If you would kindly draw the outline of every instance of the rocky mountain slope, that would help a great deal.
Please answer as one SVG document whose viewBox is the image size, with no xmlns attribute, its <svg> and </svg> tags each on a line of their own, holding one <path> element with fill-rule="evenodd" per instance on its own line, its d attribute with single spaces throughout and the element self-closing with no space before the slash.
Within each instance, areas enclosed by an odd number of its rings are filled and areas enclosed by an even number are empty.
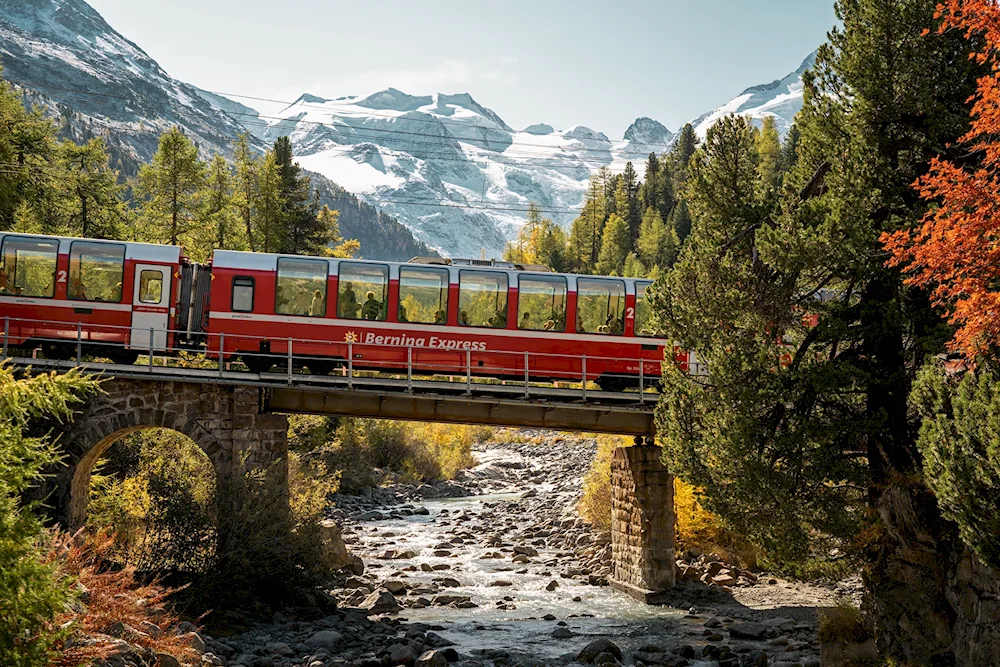
<svg viewBox="0 0 1000 667">
<path fill-rule="evenodd" d="M 675 134 L 649 117 L 639 117 L 618 141 L 583 125 L 560 130 L 541 123 L 518 130 L 467 94 L 412 95 L 390 88 L 365 96 L 328 99 L 306 94 L 274 116 L 265 116 L 246 105 L 174 79 L 136 45 L 111 28 L 84 0 L 0 0 L 0 57 L 5 67 L 4 76 L 25 91 L 25 100 L 58 118 L 64 135 L 79 140 L 99 133 L 107 138 L 114 165 L 129 176 L 154 153 L 160 133 L 177 125 L 196 141 L 204 154 L 229 154 L 232 140 L 238 132 L 251 131 L 260 149 L 279 136 L 289 135 L 303 167 L 319 176 L 315 181 L 326 203 L 342 206 L 342 233 L 360 239 L 366 256 L 397 260 L 428 253 L 424 243 L 449 255 L 497 257 L 523 222 L 529 204 L 538 204 L 545 216 L 567 226 L 581 207 L 590 175 L 601 166 L 619 173 L 632 160 L 639 171 L 649 153 L 667 151 Z M 784 133 L 801 105 L 801 74 L 813 61 L 814 53 L 795 72 L 770 84 L 749 88 L 731 101 L 693 121 L 702 136 L 711 123 L 728 113 L 744 113 L 756 119 L 773 114 Z"/>
</svg>

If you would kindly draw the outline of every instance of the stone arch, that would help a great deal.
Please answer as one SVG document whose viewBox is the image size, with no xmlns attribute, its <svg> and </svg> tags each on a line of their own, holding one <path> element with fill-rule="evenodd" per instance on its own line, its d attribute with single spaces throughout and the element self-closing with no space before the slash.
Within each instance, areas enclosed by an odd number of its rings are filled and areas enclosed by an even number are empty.
<svg viewBox="0 0 1000 667">
<path fill-rule="evenodd" d="M 215 471 L 217 488 L 222 488 L 241 467 L 259 467 L 276 461 L 287 467 L 287 418 L 282 415 L 264 414 L 260 408 L 259 390 L 255 388 L 192 383 L 131 380 L 110 380 L 102 383 L 100 392 L 91 396 L 81 411 L 63 432 L 58 444 L 64 456 L 63 464 L 55 475 L 55 493 L 50 498 L 56 519 L 74 529 L 85 523 L 91 474 L 95 464 L 114 442 L 130 433 L 147 428 L 166 428 L 187 436 L 207 455 Z"/>
</svg>

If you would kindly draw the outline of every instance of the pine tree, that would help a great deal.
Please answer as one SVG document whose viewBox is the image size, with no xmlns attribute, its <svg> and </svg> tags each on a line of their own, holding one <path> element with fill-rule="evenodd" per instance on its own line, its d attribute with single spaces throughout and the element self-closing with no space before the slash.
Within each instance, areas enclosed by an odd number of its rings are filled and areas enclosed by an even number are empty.
<svg viewBox="0 0 1000 667">
<path fill-rule="evenodd" d="M 643 211 L 652 207 L 658 211 L 662 211 L 664 203 L 660 199 L 663 193 L 663 190 L 661 182 L 665 175 L 661 173 L 660 166 L 660 162 L 655 153 L 650 153 L 647 160 L 645 175 L 645 179 L 639 189 L 639 199 Z"/>
<path fill-rule="evenodd" d="M 682 244 L 691 232 L 692 222 L 688 205 L 684 199 L 680 199 L 676 204 L 671 212 L 668 225 L 678 239 L 679 244 Z"/>
<path fill-rule="evenodd" d="M 780 185 L 782 170 L 783 170 L 782 149 L 780 139 L 774 117 L 766 116 L 763 121 L 762 126 L 756 137 L 757 145 L 757 151 L 760 157 L 758 168 L 762 182 L 768 184 L 775 189 Z"/>
<path fill-rule="evenodd" d="M 300 166 L 294 161 L 291 143 L 288 137 L 279 137 L 274 144 L 274 152 L 280 175 L 280 192 L 283 203 L 283 216 L 286 230 L 283 236 L 284 240 L 279 251 L 286 254 L 318 255 L 322 254 L 330 242 L 326 227 L 318 218 L 319 204 L 317 195 L 313 192 L 311 182 L 308 176 L 303 174 Z"/>
<path fill-rule="evenodd" d="M 623 172 L 619 177 L 615 193 L 616 213 L 625 220 L 629 228 L 630 241 L 634 241 L 638 235 L 642 212 L 638 198 L 639 188 L 638 176 L 631 162 L 627 162 Z"/>
<path fill-rule="evenodd" d="M 624 264 L 631 248 L 628 226 L 624 219 L 616 214 L 612 214 L 606 223 L 603 231 L 601 248 L 596 268 L 598 273 L 604 275 L 622 275 Z"/>
<path fill-rule="evenodd" d="M 712 185 L 711 171 L 697 167 L 686 190 L 695 226 L 656 306 L 670 334 L 705 360 L 709 376 L 693 380 L 667 365 L 658 424 L 672 468 L 703 489 L 708 507 L 785 558 L 805 558 L 821 534 L 854 544 L 862 535 L 868 542 L 864 571 L 870 616 L 882 656 L 902 664 L 957 664 L 951 624 L 964 617 L 964 605 L 952 605 L 958 594 L 947 590 L 963 551 L 955 526 L 945 521 L 921 477 L 920 420 L 907 401 L 916 370 L 942 347 L 949 335 L 921 292 L 905 289 L 898 270 L 886 267 L 879 234 L 914 225 L 929 207 L 912 186 L 936 154 L 967 160 L 966 148 L 954 143 L 969 127 L 966 105 L 980 73 L 963 31 L 934 32 L 936 0 L 842 0 L 835 5 L 841 22 L 818 53 L 815 70 L 807 72 L 796 165 L 786 178 L 783 199 L 764 216 L 752 203 L 758 194 L 740 186 L 735 197 Z M 730 182 L 747 183 L 760 177 L 752 160 L 740 174 L 730 173 Z M 745 137 L 732 144 L 754 152 L 756 144 Z M 706 205 L 724 195 L 723 205 Z"/>
<path fill-rule="evenodd" d="M 623 270 L 621 275 L 625 277 L 636 277 L 638 278 L 647 277 L 648 271 L 646 267 L 635 252 L 630 252 L 626 258 L 623 265 Z"/>
<path fill-rule="evenodd" d="M 781 171 L 785 173 L 791 171 L 796 164 L 797 160 L 797 152 L 800 134 L 797 124 L 793 123 L 782 145 L 781 152 Z"/>
<path fill-rule="evenodd" d="M 688 164 L 697 147 L 698 141 L 692 124 L 685 124 L 676 139 L 666 160 L 673 175 L 673 182 L 675 189 L 679 189 L 687 180 Z"/>
<path fill-rule="evenodd" d="M 144 233 L 150 240 L 178 245 L 184 241 L 198 220 L 198 194 L 203 183 L 205 167 L 198 157 L 197 147 L 176 127 L 160 136 L 158 149 L 151 162 L 140 169 L 135 188 L 135 194 L 140 202 L 141 218 L 145 226 Z"/>
</svg>

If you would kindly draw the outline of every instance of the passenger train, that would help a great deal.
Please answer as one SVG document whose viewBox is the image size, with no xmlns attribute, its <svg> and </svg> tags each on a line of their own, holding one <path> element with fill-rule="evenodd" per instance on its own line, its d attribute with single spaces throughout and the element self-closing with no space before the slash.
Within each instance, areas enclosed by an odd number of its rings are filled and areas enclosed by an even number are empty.
<svg viewBox="0 0 1000 667">
<path fill-rule="evenodd" d="M 175 246 L 0 232 L 0 312 L 7 346 L 41 350 L 46 356 L 67 357 L 82 352 L 130 364 L 141 354 L 173 354 L 191 350 L 225 362 L 241 360 L 251 372 L 264 372 L 290 358 L 313 373 L 324 374 L 348 365 L 354 371 L 408 370 L 418 373 L 597 382 L 604 390 L 615 391 L 638 385 L 640 378 L 655 384 L 668 341 L 654 337 L 649 329 L 650 307 L 645 296 L 650 280 L 564 274 L 492 260 L 458 260 L 419 258 L 403 263 L 216 250 L 208 264 L 193 263 Z M 687 365 L 687 353 L 673 351 L 678 364 Z"/>
</svg>

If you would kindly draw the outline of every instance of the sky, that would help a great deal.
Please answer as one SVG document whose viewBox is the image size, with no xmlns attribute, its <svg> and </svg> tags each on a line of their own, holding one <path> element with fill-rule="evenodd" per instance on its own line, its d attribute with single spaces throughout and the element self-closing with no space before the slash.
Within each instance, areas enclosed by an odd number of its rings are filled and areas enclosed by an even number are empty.
<svg viewBox="0 0 1000 667">
<path fill-rule="evenodd" d="M 508 0 L 504 3 L 463 0 L 139 0 L 88 0 L 118 32 L 137 44 L 174 77 L 211 91 L 292 102 L 303 92 L 329 98 L 365 94 L 392 86 L 411 94 L 467 92 L 517 130 L 533 123 L 547 123 L 559 129 L 582 123 L 617 140 L 638 116 L 651 116 L 672 130 L 738 95 L 744 88 L 784 77 L 821 43 L 836 20 L 831 0 L 771 0 L 762 3 L 745 0 Z M 270 114 L 276 106 L 235 98 Z"/>
</svg>

